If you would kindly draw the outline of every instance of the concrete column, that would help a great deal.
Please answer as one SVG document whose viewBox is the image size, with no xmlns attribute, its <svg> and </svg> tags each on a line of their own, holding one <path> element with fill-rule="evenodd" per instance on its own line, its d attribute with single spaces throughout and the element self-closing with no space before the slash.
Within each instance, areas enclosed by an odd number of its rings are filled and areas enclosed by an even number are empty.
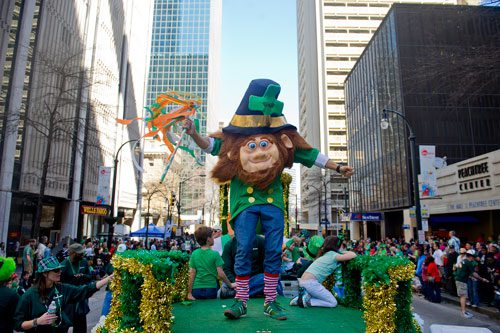
<svg viewBox="0 0 500 333">
<path fill-rule="evenodd" d="M 367 239 L 368 237 L 367 222 L 365 221 L 362 222 L 363 226 L 363 235 L 364 239 Z"/>
<path fill-rule="evenodd" d="M 404 229 L 404 234 L 405 242 L 409 242 L 413 237 L 413 227 L 416 226 L 416 223 L 414 223 L 414 219 L 411 219 L 410 217 L 410 213 L 409 209 L 405 209 L 404 211 L 403 209 L 403 224 L 405 224 L 410 225 L 410 229 Z"/>
<path fill-rule="evenodd" d="M 386 235 L 386 222 L 387 221 L 384 220 L 380 221 L 381 233 L 381 239 L 385 239 Z"/>
<path fill-rule="evenodd" d="M 349 225 L 350 231 L 350 238 L 353 240 L 361 240 L 360 229 L 359 221 L 350 221 Z"/>
<path fill-rule="evenodd" d="M 24 84 L 28 55 L 34 13 L 35 7 L 35 0 L 26 0 L 24 3 L 23 12 L 18 35 L 16 56 L 14 60 L 15 68 L 10 85 L 9 107 L 6 111 L 7 115 L 4 129 L 5 131 L 5 138 L 3 143 L 2 164 L 0 167 L 0 208 L 2 212 L 0 216 L 0 241 L 6 242 L 10 218 L 11 203 L 12 195 L 11 191 L 13 176 L 17 136 L 20 114 L 20 110 L 22 107 L 22 100 Z"/>
</svg>

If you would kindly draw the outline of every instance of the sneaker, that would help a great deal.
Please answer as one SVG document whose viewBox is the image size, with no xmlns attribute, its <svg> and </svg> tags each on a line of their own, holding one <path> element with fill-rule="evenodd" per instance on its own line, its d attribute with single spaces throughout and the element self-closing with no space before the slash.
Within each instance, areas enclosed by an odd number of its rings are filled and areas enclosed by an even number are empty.
<svg viewBox="0 0 500 333">
<path fill-rule="evenodd" d="M 468 300 L 466 303 L 467 306 L 470 306 L 471 304 Z"/>
<path fill-rule="evenodd" d="M 290 302 L 290 306 L 296 306 L 298 305 L 298 301 L 299 297 L 297 296 L 293 298 Z"/>
<path fill-rule="evenodd" d="M 463 314 L 463 318 L 464 317 L 468 319 L 472 318 L 473 316 L 473 314 L 467 311 L 466 310 Z"/>
<path fill-rule="evenodd" d="M 264 304 L 264 314 L 271 317 L 272 318 L 278 320 L 286 320 L 287 318 L 285 311 L 285 309 L 279 305 L 276 301 L 274 301 Z"/>
<path fill-rule="evenodd" d="M 310 305 L 310 301 L 311 297 L 303 287 L 299 288 L 299 293 L 297 302 L 299 307 L 304 308 L 309 307 Z"/>
<path fill-rule="evenodd" d="M 473 307 L 471 308 L 476 308 L 479 306 L 475 304 L 470 305 Z"/>
<path fill-rule="evenodd" d="M 246 304 L 242 301 L 236 298 L 232 306 L 228 309 L 224 311 L 224 314 L 227 318 L 232 319 L 238 319 L 241 317 L 245 317 L 247 313 L 247 308 Z"/>
</svg>

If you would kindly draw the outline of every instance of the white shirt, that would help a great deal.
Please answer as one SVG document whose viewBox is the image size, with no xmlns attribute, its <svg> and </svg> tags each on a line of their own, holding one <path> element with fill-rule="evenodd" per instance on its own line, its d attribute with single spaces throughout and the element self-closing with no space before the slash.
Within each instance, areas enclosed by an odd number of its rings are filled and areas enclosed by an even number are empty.
<svg viewBox="0 0 500 333">
<path fill-rule="evenodd" d="M 221 255 L 222 255 L 223 250 L 222 245 L 222 237 L 218 237 L 214 239 L 214 243 L 212 247 L 213 250 L 218 252 L 220 256 Z"/>
<path fill-rule="evenodd" d="M 156 246 L 154 243 L 152 246 L 151 244 L 150 250 L 157 250 Z"/>
<path fill-rule="evenodd" d="M 434 251 L 433 256 L 435 260 L 436 265 L 439 266 L 443 266 L 443 259 L 442 261 L 443 252 L 439 249 L 438 249 Z"/>
<path fill-rule="evenodd" d="M 39 243 L 38 247 L 37 248 L 37 259 L 39 260 L 43 259 L 46 246 L 42 243 Z"/>
</svg>

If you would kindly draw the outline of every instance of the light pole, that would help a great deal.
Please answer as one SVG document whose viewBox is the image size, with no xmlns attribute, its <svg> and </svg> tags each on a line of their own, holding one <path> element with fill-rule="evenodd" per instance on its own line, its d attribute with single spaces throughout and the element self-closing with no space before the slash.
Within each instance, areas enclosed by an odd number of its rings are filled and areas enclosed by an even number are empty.
<svg viewBox="0 0 500 333">
<path fill-rule="evenodd" d="M 156 188 L 149 196 L 148 199 L 148 205 L 146 219 L 146 234 L 145 245 L 146 249 L 149 249 L 148 243 L 149 225 L 150 207 L 150 202 L 153 195 L 157 193 L 162 193 L 162 195 L 166 198 L 167 198 L 163 193 L 162 191 Z"/>
<path fill-rule="evenodd" d="M 108 248 L 112 248 L 111 247 L 114 231 L 114 223 L 116 222 L 117 218 L 114 211 L 115 209 L 116 190 L 117 172 L 119 162 L 118 157 L 121 150 L 126 144 L 133 142 L 139 142 L 141 139 L 132 139 L 134 140 L 129 140 L 124 143 L 120 146 L 115 154 L 114 161 L 113 179 L 112 188 L 111 207 L 110 211 L 112 215 L 106 219 L 109 225 L 108 238 Z"/>
<path fill-rule="evenodd" d="M 320 190 L 313 185 L 309 184 L 306 186 L 310 187 L 309 186 L 315 189 L 318 193 L 318 222 L 319 230 L 320 232 L 322 228 L 321 225 L 321 190 Z M 326 209 L 325 211 L 325 217 L 326 215 Z M 325 194 L 325 198 L 326 200 L 326 196 Z M 325 220 L 326 222 L 326 217 Z M 326 225 L 325 226 L 326 228 Z"/>
<path fill-rule="evenodd" d="M 177 202 L 178 218 L 178 228 L 180 228 L 181 216 L 181 208 L 182 190 L 182 184 L 188 180 L 198 177 L 204 177 L 207 175 L 203 174 L 199 174 L 201 175 L 194 175 L 185 179 L 179 181 L 179 189 L 178 187 L 179 192 L 178 193 L 179 197 Z"/>
<path fill-rule="evenodd" d="M 410 151 L 410 155 L 412 166 L 413 187 L 414 193 L 414 200 L 417 228 L 418 232 L 422 230 L 422 222 L 420 200 L 419 190 L 418 186 L 417 159 L 416 152 L 417 148 L 416 143 L 416 137 L 408 121 L 405 116 L 401 113 L 396 111 L 387 109 L 383 109 L 383 117 L 380 124 L 382 129 L 385 130 L 389 127 L 389 121 L 386 113 L 393 113 L 402 118 L 404 121 L 409 131 Z"/>
<path fill-rule="evenodd" d="M 293 193 L 288 194 L 291 195 L 295 196 L 295 224 L 296 224 L 295 228 L 298 233 L 298 230 L 298 199 L 298 195 Z M 289 206 L 290 208 L 290 205 Z M 290 217 L 290 214 L 289 215 Z"/>
</svg>

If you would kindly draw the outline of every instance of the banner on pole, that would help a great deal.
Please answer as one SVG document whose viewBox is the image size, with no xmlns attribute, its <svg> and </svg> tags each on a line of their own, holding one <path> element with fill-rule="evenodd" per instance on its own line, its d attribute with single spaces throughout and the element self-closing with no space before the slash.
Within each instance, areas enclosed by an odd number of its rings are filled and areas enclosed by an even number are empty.
<svg viewBox="0 0 500 333">
<path fill-rule="evenodd" d="M 420 169 L 421 173 L 419 183 L 419 188 L 421 198 L 429 197 L 433 197 L 437 195 L 437 183 L 435 163 L 435 146 L 425 145 L 420 145 L 419 147 Z"/>
<path fill-rule="evenodd" d="M 101 205 L 110 205 L 110 189 L 111 173 L 112 167 L 99 166 L 98 186 L 97 193 L 96 204 Z"/>
</svg>

